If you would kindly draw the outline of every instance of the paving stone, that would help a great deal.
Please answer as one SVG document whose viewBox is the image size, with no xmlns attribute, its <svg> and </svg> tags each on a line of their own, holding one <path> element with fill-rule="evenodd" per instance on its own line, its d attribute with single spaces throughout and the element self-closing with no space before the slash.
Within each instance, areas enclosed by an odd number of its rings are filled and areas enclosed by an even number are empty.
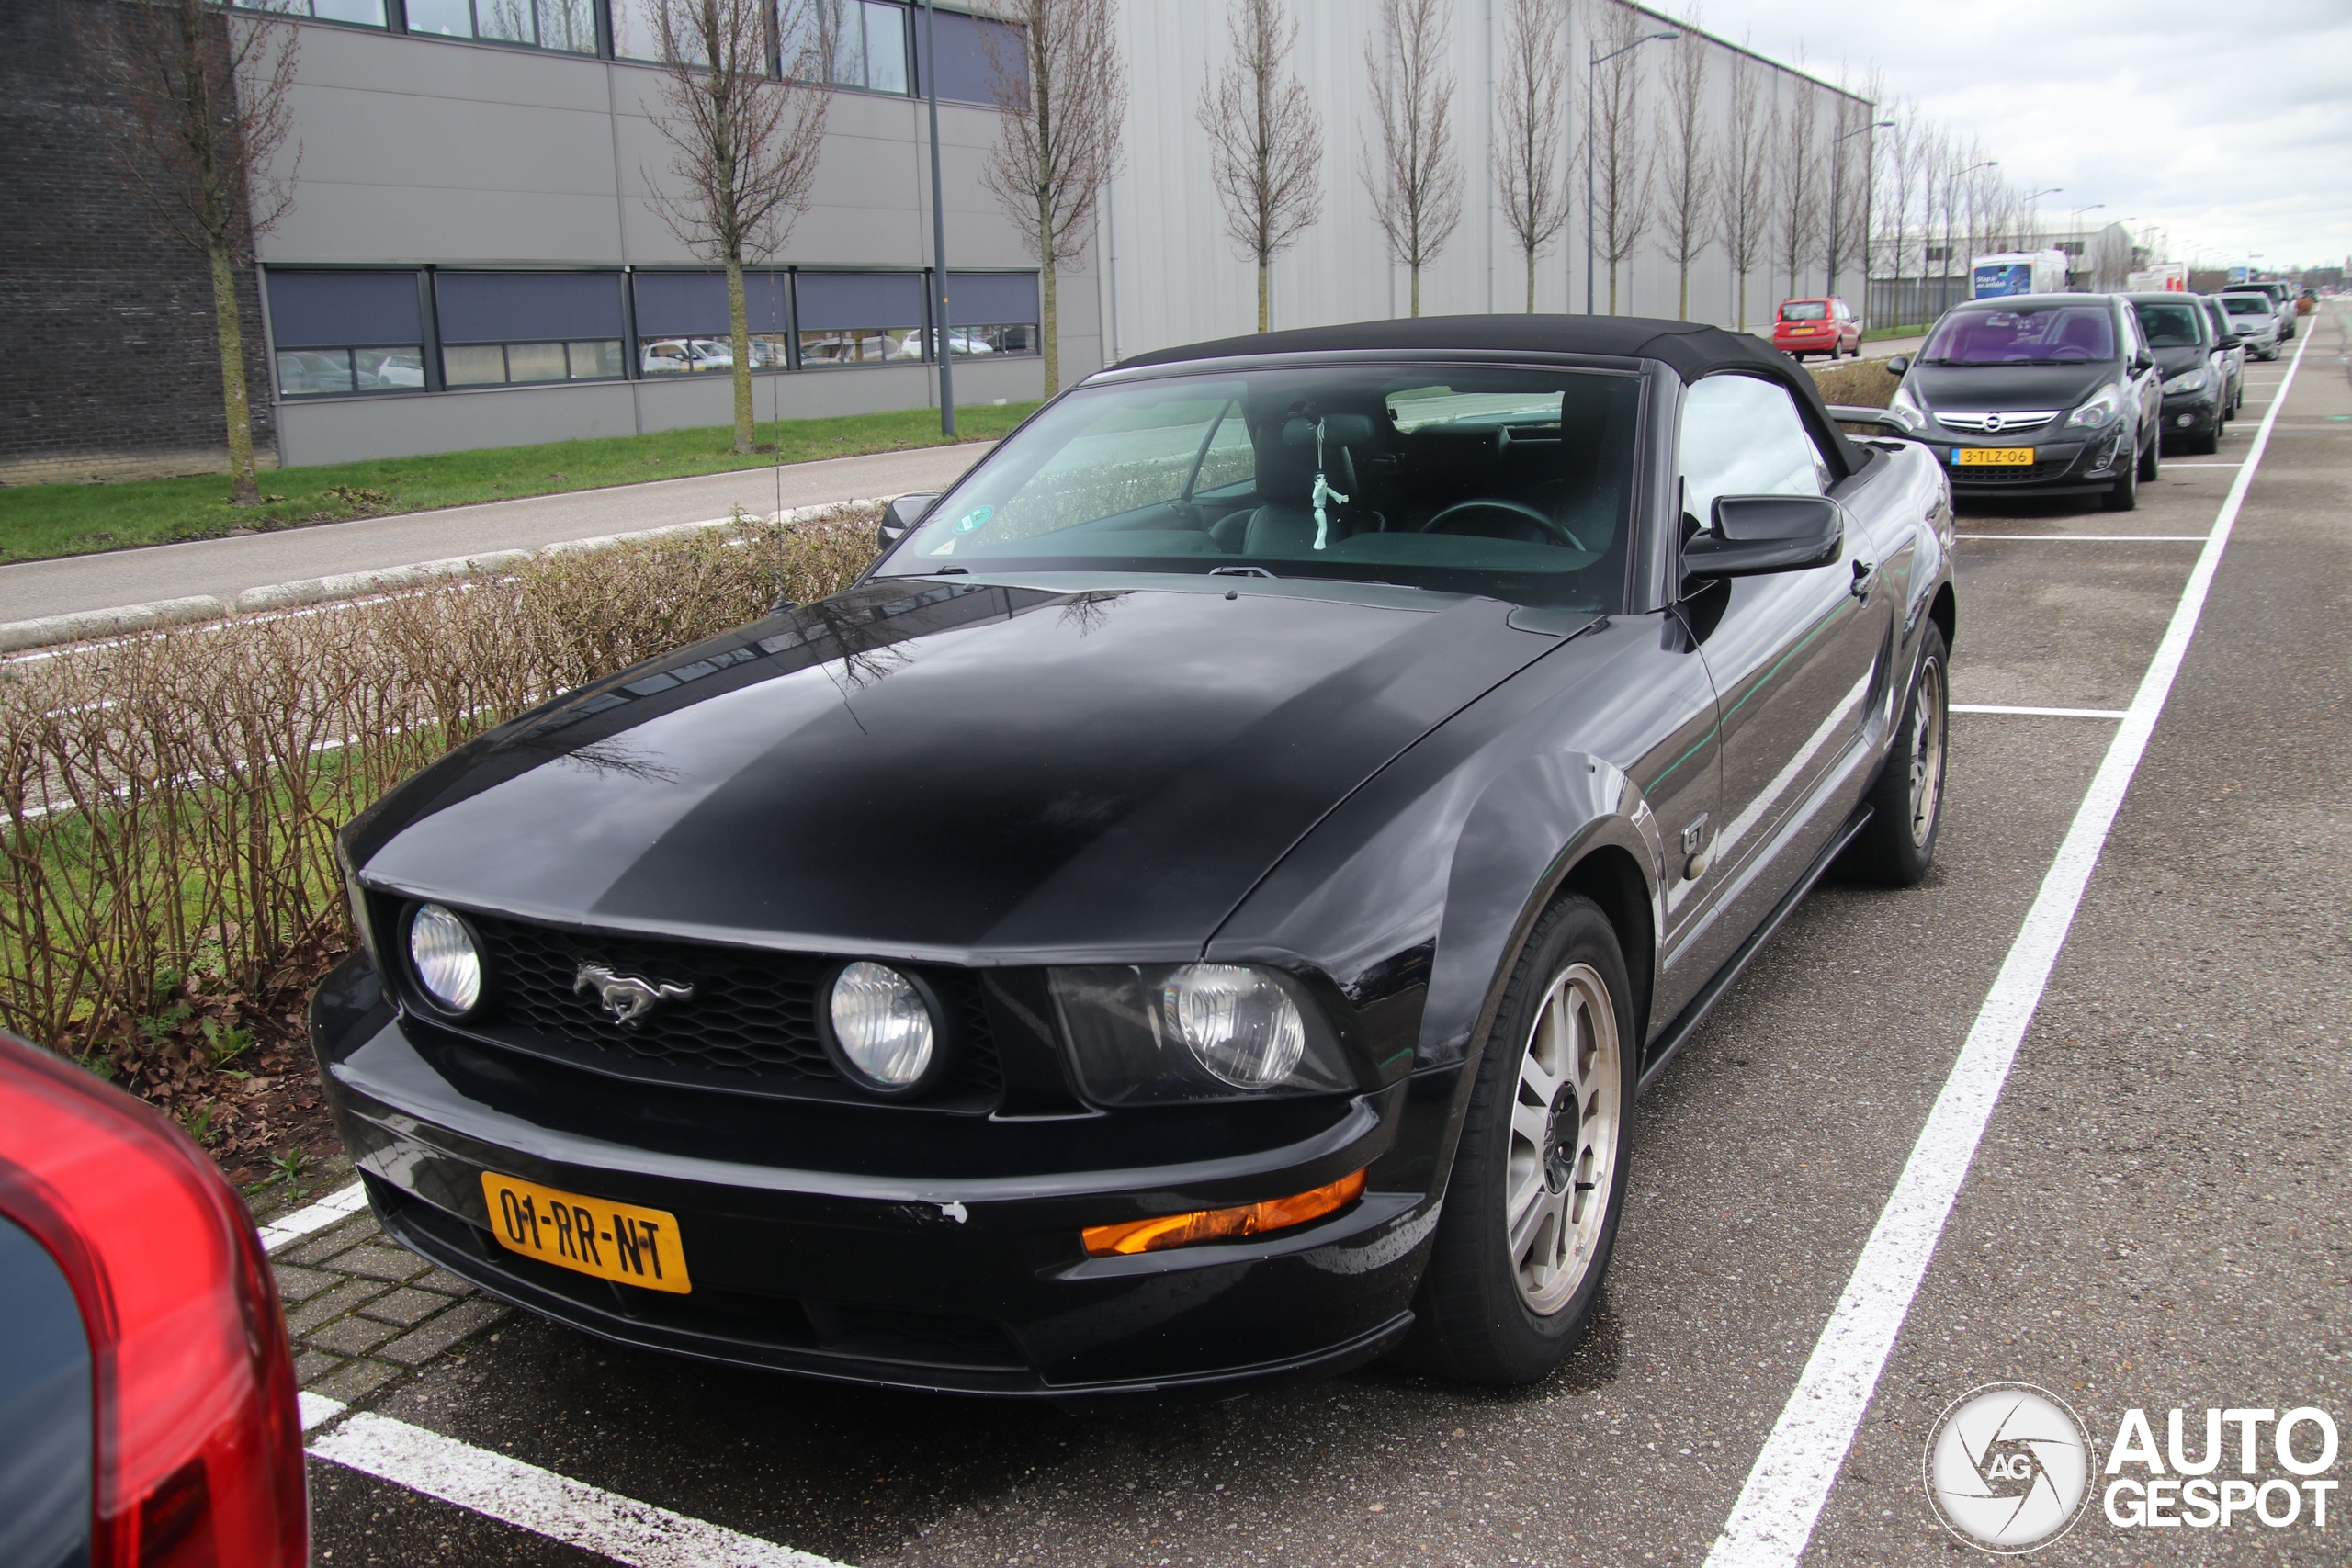
<svg viewBox="0 0 2352 1568">
<path fill-rule="evenodd" d="M 313 1297 L 285 1314 L 288 1334 L 299 1337 L 346 1313 L 373 1297 L 382 1294 L 388 1287 L 381 1281 L 360 1279 L 345 1279 L 334 1289 Z"/>
<path fill-rule="evenodd" d="M 278 1251 L 275 1256 L 278 1260 L 306 1266 L 314 1266 L 324 1262 L 337 1254 L 379 1234 L 379 1228 L 371 1214 L 363 1213 Z"/>
<path fill-rule="evenodd" d="M 398 1332 L 396 1327 L 356 1317 L 346 1316 L 332 1323 L 306 1337 L 304 1344 L 348 1356 L 365 1355 Z"/>
<path fill-rule="evenodd" d="M 379 1360 L 359 1359 L 345 1363 L 340 1369 L 313 1385 L 310 1391 L 348 1404 L 356 1401 L 401 1375 L 401 1369 Z"/>
<path fill-rule="evenodd" d="M 403 1286 L 359 1308 L 361 1315 L 405 1327 L 413 1327 L 428 1316 L 450 1304 L 448 1297 Z"/>
<path fill-rule="evenodd" d="M 469 1282 L 445 1269 L 436 1267 L 431 1272 L 411 1281 L 412 1286 L 453 1296 L 469 1296 L 474 1294 L 476 1288 Z"/>
<path fill-rule="evenodd" d="M 299 1386 L 307 1388 L 313 1382 L 344 1364 L 343 1359 L 316 1350 L 305 1350 L 295 1359 L 294 1368 Z"/>
<path fill-rule="evenodd" d="M 277 1261 L 272 1267 L 282 1303 L 299 1303 L 306 1300 L 335 1284 L 338 1276 Z"/>
<path fill-rule="evenodd" d="M 510 1310 L 503 1303 L 480 1298 L 458 1303 L 381 1349 L 381 1355 L 412 1367 L 421 1365 L 469 1334 L 506 1316 Z"/>
<path fill-rule="evenodd" d="M 381 1243 L 369 1243 L 336 1256 L 332 1265 L 334 1269 L 347 1274 L 395 1282 L 407 1280 L 425 1272 L 431 1266 L 424 1259 L 400 1247 Z"/>
</svg>

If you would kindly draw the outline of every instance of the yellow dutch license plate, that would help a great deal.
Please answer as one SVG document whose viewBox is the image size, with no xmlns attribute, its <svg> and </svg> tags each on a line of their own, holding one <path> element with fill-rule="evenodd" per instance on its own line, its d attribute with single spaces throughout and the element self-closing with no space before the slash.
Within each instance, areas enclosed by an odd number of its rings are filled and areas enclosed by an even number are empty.
<svg viewBox="0 0 2352 1568">
<path fill-rule="evenodd" d="M 670 1293 L 690 1293 L 691 1282 L 675 1218 L 668 1212 L 582 1196 L 486 1171 L 481 1178 L 493 1235 L 508 1251 L 594 1277 Z"/>
<path fill-rule="evenodd" d="M 1958 448 L 1955 455 L 1957 463 L 1962 466 L 2030 466 L 2035 462 L 2034 449 L 2029 446 L 1990 448 Z"/>
</svg>

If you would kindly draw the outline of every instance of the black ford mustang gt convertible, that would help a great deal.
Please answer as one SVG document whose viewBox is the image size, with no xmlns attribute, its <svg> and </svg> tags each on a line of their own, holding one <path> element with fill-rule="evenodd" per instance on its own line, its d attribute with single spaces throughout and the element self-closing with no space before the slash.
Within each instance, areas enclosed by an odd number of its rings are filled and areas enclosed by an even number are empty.
<svg viewBox="0 0 2352 1568">
<path fill-rule="evenodd" d="M 1555 1366 L 1593 1309 L 1626 1193 L 1635 1095 L 1831 862 L 1884 884 L 1917 882 L 1937 843 L 1954 607 L 1948 481 L 1924 448 L 1848 437 L 1803 373 L 1754 339 L 1666 321 L 1516 317 L 1418 320 L 1278 333 L 1151 355 L 1093 376 L 1048 404 L 944 494 L 894 502 L 880 559 L 854 587 L 563 695 L 428 767 L 350 826 L 341 845 L 366 942 L 317 994 L 311 1027 L 338 1121 L 385 1230 L 495 1295 L 614 1341 L 819 1377 L 974 1393 L 1076 1398 L 1335 1370 L 1389 1352 L 1460 1379 L 1524 1382 Z"/>
</svg>

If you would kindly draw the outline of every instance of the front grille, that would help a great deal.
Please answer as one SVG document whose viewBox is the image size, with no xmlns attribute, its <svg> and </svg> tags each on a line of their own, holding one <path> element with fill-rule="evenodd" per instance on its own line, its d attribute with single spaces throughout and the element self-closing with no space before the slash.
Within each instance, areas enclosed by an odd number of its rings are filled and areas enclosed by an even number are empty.
<svg viewBox="0 0 2352 1568">
<path fill-rule="evenodd" d="M 1998 484 L 2020 484 L 2062 478 L 2075 466 L 2071 457 L 2064 460 L 2020 466 L 1954 466 L 1950 469 L 1954 483 L 1968 487 Z"/>
<path fill-rule="evenodd" d="M 487 1039 L 621 1076 L 752 1092 L 878 1102 L 841 1077 L 818 1038 L 815 1017 L 818 989 L 840 960 L 610 933 L 575 931 L 484 915 L 469 916 L 482 942 L 491 994 L 483 1013 L 462 1027 Z M 973 977 L 964 971 L 922 970 L 962 1034 L 962 1055 L 956 1073 L 922 1103 L 957 1107 L 993 1102 L 1002 1087 L 985 1002 Z M 632 1024 L 616 1024 L 592 995 L 574 990 L 578 969 L 592 963 L 653 983 L 692 987 L 691 997 L 666 1000 Z"/>
<path fill-rule="evenodd" d="M 2035 429 L 2046 424 L 2055 418 L 2057 411 L 2021 411 L 2013 412 L 1939 412 L 1934 417 L 1945 427 L 1964 432 L 2004 434 Z"/>
</svg>

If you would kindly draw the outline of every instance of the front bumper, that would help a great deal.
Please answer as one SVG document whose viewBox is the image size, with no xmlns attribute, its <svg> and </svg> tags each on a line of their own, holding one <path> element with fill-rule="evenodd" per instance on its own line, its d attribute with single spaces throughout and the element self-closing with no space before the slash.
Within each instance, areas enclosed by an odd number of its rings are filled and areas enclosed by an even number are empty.
<svg viewBox="0 0 2352 1568">
<path fill-rule="evenodd" d="M 2210 387 L 2198 392 L 2165 395 L 2162 403 L 2162 429 L 2167 437 L 2201 433 L 2215 429 L 2220 403 L 2215 390 Z"/>
<path fill-rule="evenodd" d="M 2132 457 L 2132 446 L 2120 426 L 2091 434 L 2073 429 L 2036 441 L 1951 431 L 1938 424 L 1923 435 L 1941 461 L 1955 493 L 1983 495 L 2011 493 L 2054 495 L 2098 493 L 2111 488 Z M 2035 457 L 2030 465 L 1976 466 L 1961 463 L 1957 455 L 1969 447 L 2030 447 Z"/>
<path fill-rule="evenodd" d="M 956 1117 L 911 1110 L 775 1100 L 611 1079 L 473 1043 L 397 1013 L 363 954 L 339 966 L 313 1000 L 311 1032 L 335 1119 L 381 1224 L 394 1238 L 491 1293 L 568 1325 L 628 1345 L 830 1380 L 967 1393 L 1087 1398 L 1335 1371 L 1377 1356 L 1403 1337 L 1439 1205 L 1430 1190 L 1459 1070 L 1437 1069 L 1360 1096 L 1071 1117 Z M 674 1213 L 695 1288 L 670 1296 L 575 1273 L 502 1249 L 492 1238 L 479 1178 L 485 1171 Z M 1242 1242 L 1092 1259 L 1079 1242 L 1082 1226 L 1302 1192 L 1369 1167 L 1365 1195 L 1323 1220 Z"/>
</svg>

